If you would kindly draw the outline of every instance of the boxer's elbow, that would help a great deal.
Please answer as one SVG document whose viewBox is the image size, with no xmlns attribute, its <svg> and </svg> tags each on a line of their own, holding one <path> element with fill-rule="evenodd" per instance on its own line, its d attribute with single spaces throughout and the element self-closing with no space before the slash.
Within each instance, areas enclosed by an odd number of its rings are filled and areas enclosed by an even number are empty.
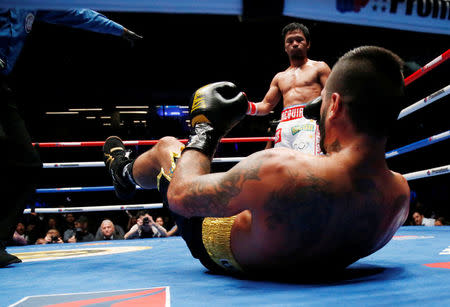
<svg viewBox="0 0 450 307">
<path fill-rule="evenodd" d="M 186 202 L 186 192 L 187 188 L 183 187 L 186 185 L 180 184 L 173 184 L 173 181 L 169 186 L 169 188 L 167 192 L 167 198 L 169 206 L 169 209 L 173 212 L 186 217 L 190 217 L 190 214 L 187 212 L 185 204 Z"/>
</svg>

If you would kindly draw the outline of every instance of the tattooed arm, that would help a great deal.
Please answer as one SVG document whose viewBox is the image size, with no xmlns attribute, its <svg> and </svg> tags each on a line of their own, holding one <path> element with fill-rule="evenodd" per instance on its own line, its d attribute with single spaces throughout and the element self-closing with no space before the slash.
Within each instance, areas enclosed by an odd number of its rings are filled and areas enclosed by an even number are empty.
<svg viewBox="0 0 450 307">
<path fill-rule="evenodd" d="M 269 159 L 273 155 L 271 150 L 259 152 L 248 157 L 226 172 L 210 174 L 210 159 L 202 153 L 194 150 L 190 150 L 184 153 L 178 162 L 168 192 L 168 198 L 171 210 L 186 217 L 199 216 L 221 217 L 234 215 L 249 208 L 249 204 L 256 206 L 265 193 L 269 192 L 273 178 L 269 178 L 273 172 L 272 166 L 275 162 L 273 158 Z"/>
</svg>

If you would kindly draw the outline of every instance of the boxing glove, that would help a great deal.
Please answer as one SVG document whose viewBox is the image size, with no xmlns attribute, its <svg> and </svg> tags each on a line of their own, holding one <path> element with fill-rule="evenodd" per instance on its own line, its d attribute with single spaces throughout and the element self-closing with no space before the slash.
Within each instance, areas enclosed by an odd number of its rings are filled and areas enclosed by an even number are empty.
<svg viewBox="0 0 450 307">
<path fill-rule="evenodd" d="M 319 96 L 318 97 L 311 101 L 306 104 L 303 110 L 303 115 L 306 119 L 310 119 L 318 121 L 320 120 L 320 111 L 322 102 L 322 98 L 323 97 Z"/>
<path fill-rule="evenodd" d="M 185 150 L 194 149 L 202 152 L 211 158 L 214 154 L 221 138 L 225 135 L 238 123 L 244 118 L 248 107 L 248 102 L 244 93 L 240 92 L 234 84 L 230 82 L 217 82 L 205 86 L 197 90 L 192 97 L 190 104 L 190 118 L 192 129 L 190 137 L 186 146 Z"/>
</svg>

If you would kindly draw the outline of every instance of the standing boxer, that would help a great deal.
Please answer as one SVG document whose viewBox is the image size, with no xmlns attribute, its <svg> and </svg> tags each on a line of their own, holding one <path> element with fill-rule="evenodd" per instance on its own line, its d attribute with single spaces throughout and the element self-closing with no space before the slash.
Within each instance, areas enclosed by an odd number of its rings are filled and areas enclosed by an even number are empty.
<svg viewBox="0 0 450 307">
<path fill-rule="evenodd" d="M 2 200 L 0 219 L 0 267 L 4 267 L 10 264 L 21 262 L 18 258 L 6 252 L 6 242 L 12 238 L 17 219 L 23 212 L 27 198 L 33 192 L 42 164 L 38 155 L 32 146 L 30 138 L 23 121 L 17 109 L 15 93 L 10 84 L 12 80 L 10 76 L 22 48 L 35 20 L 55 24 L 59 24 L 95 32 L 123 37 L 128 40 L 140 39 L 141 37 L 117 23 L 108 19 L 100 13 L 87 9 L 60 11 L 42 11 L 19 9 L 0 9 L 0 162 L 0 193 Z"/>
<path fill-rule="evenodd" d="M 282 33 L 284 40 L 285 51 L 289 58 L 290 65 L 286 70 L 276 74 L 271 83 L 270 87 L 263 100 L 257 103 L 249 102 L 247 115 L 254 115 L 259 116 L 266 115 L 273 110 L 282 97 L 284 108 L 281 115 L 281 119 L 275 133 L 275 147 L 286 147 L 312 154 L 316 154 L 320 153 L 320 149 L 319 145 L 320 135 L 315 121 L 303 118 L 303 109 L 306 103 L 319 96 L 324 86 L 330 72 L 330 68 L 325 62 L 312 60 L 307 57 L 307 52 L 310 47 L 310 36 L 308 28 L 302 24 L 296 23 L 291 23 L 283 28 Z"/>
<path fill-rule="evenodd" d="M 162 195 L 164 204 L 173 212 L 177 225 L 193 256 L 214 272 L 256 274 L 266 277 L 274 274 L 304 276 L 309 273 L 314 275 L 342 269 L 361 258 L 370 255 L 388 243 L 408 216 L 410 188 L 403 176 L 388 169 L 385 157 L 385 146 L 391 127 L 398 117 L 404 92 L 402 62 L 398 56 L 381 47 L 365 46 L 350 51 L 341 58 L 334 67 L 319 99 L 305 107 L 305 113 L 319 120 L 321 132 L 321 148 L 325 155 L 312 155 L 284 148 L 264 150 L 249 156 L 224 173 L 210 173 L 211 161 L 220 140 L 235 125 L 244 118 L 248 103 L 243 93 L 238 92 L 235 86 L 228 82 L 210 84 L 197 90 L 191 103 L 190 113 L 193 130 L 185 149 L 179 141 L 170 137 L 163 138 L 151 149 L 132 161 L 125 158 L 124 145 L 118 137 L 109 137 L 104 146 L 105 162 L 112 176 L 147 189 L 158 187 Z M 384 112 L 373 112 L 373 105 L 381 108 Z"/>
</svg>

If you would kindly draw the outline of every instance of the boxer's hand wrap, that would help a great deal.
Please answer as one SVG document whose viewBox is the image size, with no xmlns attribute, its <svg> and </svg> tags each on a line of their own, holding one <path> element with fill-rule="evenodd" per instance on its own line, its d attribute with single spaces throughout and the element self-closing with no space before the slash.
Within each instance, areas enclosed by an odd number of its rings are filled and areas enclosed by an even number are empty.
<svg viewBox="0 0 450 307">
<path fill-rule="evenodd" d="M 257 115 L 257 108 L 255 103 L 253 102 L 248 101 L 248 106 L 246 114 L 248 115 L 255 116 Z"/>
<path fill-rule="evenodd" d="M 192 129 L 190 137 L 185 149 L 194 149 L 202 152 L 208 156 L 212 157 L 221 138 L 225 135 L 240 121 L 244 118 L 248 106 L 247 99 L 243 93 L 238 91 L 237 87 L 232 82 L 217 82 L 205 86 L 197 90 L 194 94 L 190 104 L 190 116 Z"/>
<path fill-rule="evenodd" d="M 303 110 L 303 115 L 305 118 L 314 120 L 319 121 L 320 119 L 320 112 L 322 101 L 321 95 L 306 104 Z"/>
</svg>

